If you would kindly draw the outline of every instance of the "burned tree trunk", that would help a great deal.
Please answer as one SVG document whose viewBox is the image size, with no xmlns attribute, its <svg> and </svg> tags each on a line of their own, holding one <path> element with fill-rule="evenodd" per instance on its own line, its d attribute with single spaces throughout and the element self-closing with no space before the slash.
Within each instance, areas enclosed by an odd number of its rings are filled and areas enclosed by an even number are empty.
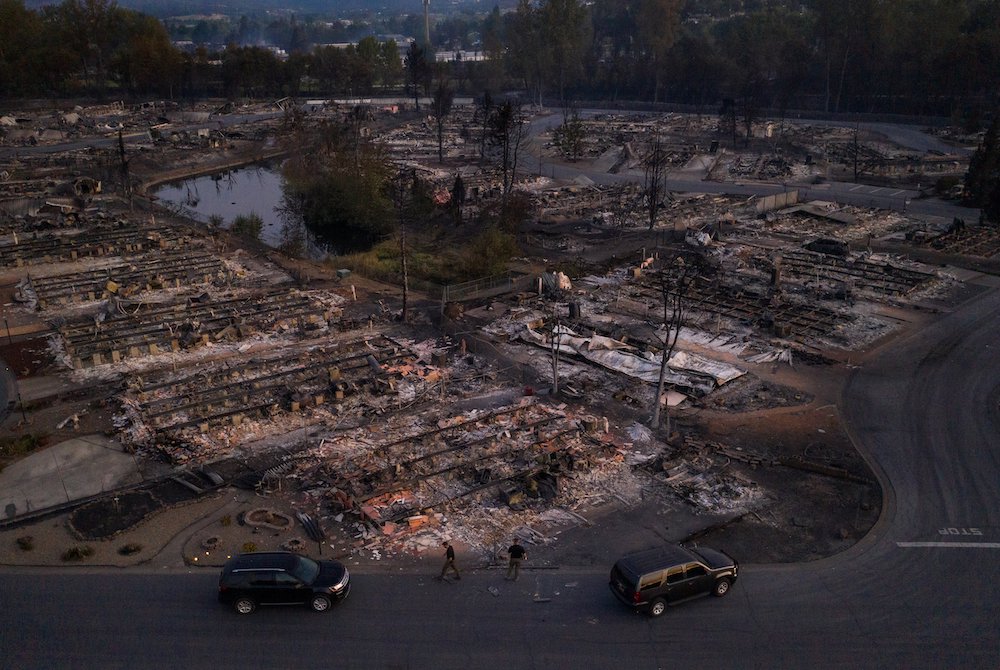
<svg viewBox="0 0 1000 670">
<path fill-rule="evenodd" d="M 663 193 L 664 176 L 666 171 L 667 161 L 666 153 L 658 132 L 654 134 L 649 153 L 646 159 L 644 187 L 644 193 L 646 202 L 649 227 L 650 231 L 654 228 Z"/>
<path fill-rule="evenodd" d="M 661 274 L 661 290 L 663 301 L 665 335 L 663 352 L 650 420 L 650 427 L 655 430 L 660 426 L 660 407 L 665 385 L 666 372 L 669 360 L 676 346 L 683 320 L 684 299 L 692 277 L 692 269 L 684 262 L 683 258 L 677 257 L 672 269 L 674 274 L 665 269 Z M 668 435 L 670 431 L 669 410 L 668 406 L 666 431 Z"/>
</svg>

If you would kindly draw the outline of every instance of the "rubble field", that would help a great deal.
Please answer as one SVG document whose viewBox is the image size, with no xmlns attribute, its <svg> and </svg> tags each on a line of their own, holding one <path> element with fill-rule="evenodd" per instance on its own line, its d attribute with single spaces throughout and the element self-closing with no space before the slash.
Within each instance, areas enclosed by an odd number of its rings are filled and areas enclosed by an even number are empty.
<svg viewBox="0 0 1000 670">
<path fill-rule="evenodd" d="M 125 131 L 135 173 L 146 184 L 281 150 L 276 140 L 288 131 L 281 116 L 202 132 L 176 129 L 227 111 L 207 105 L 194 110 L 113 105 L 54 115 L 15 113 L 2 142 L 25 150 L 10 160 L 0 185 L 0 262 L 10 321 L 35 335 L 31 347 L 10 348 L 29 377 L 59 380 L 69 390 L 37 398 L 29 411 L 50 443 L 81 430 L 108 432 L 155 476 L 126 495 L 90 501 L 66 520 L 75 535 L 97 541 L 140 533 L 143 526 L 236 486 L 260 503 L 242 511 L 234 528 L 252 529 L 254 546 L 314 551 L 325 545 L 355 563 L 436 556 L 445 538 L 487 564 L 499 560 L 512 536 L 523 538 L 542 565 L 598 563 L 657 541 L 716 543 L 749 562 L 814 559 L 845 549 L 877 521 L 882 493 L 840 425 L 834 406 L 849 365 L 940 309 L 963 284 L 947 271 L 885 250 L 888 241 L 935 252 L 988 257 L 999 253 L 992 230 L 913 219 L 906 214 L 799 200 L 794 193 L 763 199 L 667 192 L 652 227 L 637 183 L 608 186 L 530 176 L 516 185 L 534 208 L 522 231 L 525 275 L 506 289 L 465 290 L 453 305 L 419 294 L 412 321 L 402 324 L 400 291 L 245 245 L 141 197 L 129 202 L 115 193 L 113 156 L 97 151 L 35 154 L 28 147 Z M 653 141 L 664 141 L 672 179 L 772 180 L 808 178 L 843 163 L 855 130 L 762 123 L 745 151 L 718 151 L 719 118 L 609 114 L 586 119 L 582 154 L 571 162 L 626 176 L 641 175 Z M 363 132 L 381 138 L 397 165 L 416 170 L 430 185 L 436 201 L 445 205 L 457 173 L 468 191 L 465 215 L 497 203 L 503 189 L 477 138 L 481 122 L 470 107 L 457 106 L 444 132 L 441 162 L 433 120 L 387 108 L 370 110 Z M 865 137 L 866 164 L 902 179 L 925 164 L 875 137 Z M 184 545 L 185 560 L 239 550 L 230 524 L 204 526 Z M 560 149 L 545 134 L 530 145 L 552 161 Z M 340 117 L 344 110 L 326 106 L 305 123 Z M 12 415 L 4 432 L 21 430 Z"/>
</svg>

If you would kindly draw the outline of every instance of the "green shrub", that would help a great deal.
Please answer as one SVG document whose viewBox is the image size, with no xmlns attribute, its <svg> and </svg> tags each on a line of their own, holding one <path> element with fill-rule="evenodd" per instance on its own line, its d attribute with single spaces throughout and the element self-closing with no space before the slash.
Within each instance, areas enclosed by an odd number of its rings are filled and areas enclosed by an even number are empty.
<svg viewBox="0 0 1000 670">
<path fill-rule="evenodd" d="M 61 555 L 61 560 L 65 562 L 72 562 L 81 561 L 93 555 L 94 551 L 92 547 L 85 545 L 79 545 L 70 548 Z"/>
<path fill-rule="evenodd" d="M 25 536 L 17 537 L 16 542 L 19 548 L 24 551 L 30 551 L 34 549 L 34 538 L 29 535 Z"/>
<path fill-rule="evenodd" d="M 507 268 L 508 261 L 519 252 L 514 234 L 504 231 L 500 226 L 490 226 L 478 234 L 471 242 L 464 252 L 463 264 L 467 273 L 470 277 L 486 277 L 503 273 Z"/>
<path fill-rule="evenodd" d="M 133 543 L 129 543 L 122 546 L 117 550 L 120 555 L 127 556 L 135 554 L 141 551 L 143 547 L 141 544 Z"/>
<path fill-rule="evenodd" d="M 21 436 L 0 438 L 0 458 L 15 457 L 25 455 L 40 446 L 40 442 L 37 436 L 33 434 L 26 434 Z"/>
<path fill-rule="evenodd" d="M 247 542 L 242 545 L 242 553 L 249 553 L 257 551 L 257 548 L 254 542 Z"/>
<path fill-rule="evenodd" d="M 230 228 L 231 232 L 241 237 L 256 241 L 260 241 L 260 236 L 263 229 L 263 222 L 260 216 L 255 213 L 251 213 L 247 215 L 240 215 L 235 217 Z"/>
</svg>

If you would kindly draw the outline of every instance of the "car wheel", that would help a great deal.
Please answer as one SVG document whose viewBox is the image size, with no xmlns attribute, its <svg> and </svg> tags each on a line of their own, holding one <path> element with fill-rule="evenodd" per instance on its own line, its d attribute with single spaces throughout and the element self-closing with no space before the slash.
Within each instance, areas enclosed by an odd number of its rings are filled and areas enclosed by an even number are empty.
<svg viewBox="0 0 1000 670">
<path fill-rule="evenodd" d="M 658 598 L 653 600 L 650 606 L 649 612 L 650 616 L 654 617 L 658 617 L 662 615 L 666 610 L 667 604 L 662 598 Z"/>
<path fill-rule="evenodd" d="M 321 594 L 317 594 L 312 597 L 310 604 L 313 610 L 317 612 L 326 612 L 331 606 L 331 601 L 329 597 Z"/>
<path fill-rule="evenodd" d="M 723 597 L 730 591 L 731 581 L 729 578 L 720 578 L 715 584 L 712 592 L 715 597 Z"/>
<path fill-rule="evenodd" d="M 253 613 L 256 608 L 256 604 L 252 599 L 245 597 L 240 597 L 234 603 L 234 608 L 237 613 L 243 615 L 247 615 Z"/>
</svg>

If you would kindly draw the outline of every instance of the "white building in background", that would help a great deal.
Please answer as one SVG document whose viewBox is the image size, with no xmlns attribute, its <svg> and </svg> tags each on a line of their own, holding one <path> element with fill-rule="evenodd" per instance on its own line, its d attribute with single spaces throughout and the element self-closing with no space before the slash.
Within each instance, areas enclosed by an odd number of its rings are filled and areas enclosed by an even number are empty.
<svg viewBox="0 0 1000 670">
<path fill-rule="evenodd" d="M 446 51 L 437 51 L 435 54 L 435 62 L 475 62 L 488 60 L 486 53 L 482 51 L 456 50 L 450 50 Z"/>
</svg>

